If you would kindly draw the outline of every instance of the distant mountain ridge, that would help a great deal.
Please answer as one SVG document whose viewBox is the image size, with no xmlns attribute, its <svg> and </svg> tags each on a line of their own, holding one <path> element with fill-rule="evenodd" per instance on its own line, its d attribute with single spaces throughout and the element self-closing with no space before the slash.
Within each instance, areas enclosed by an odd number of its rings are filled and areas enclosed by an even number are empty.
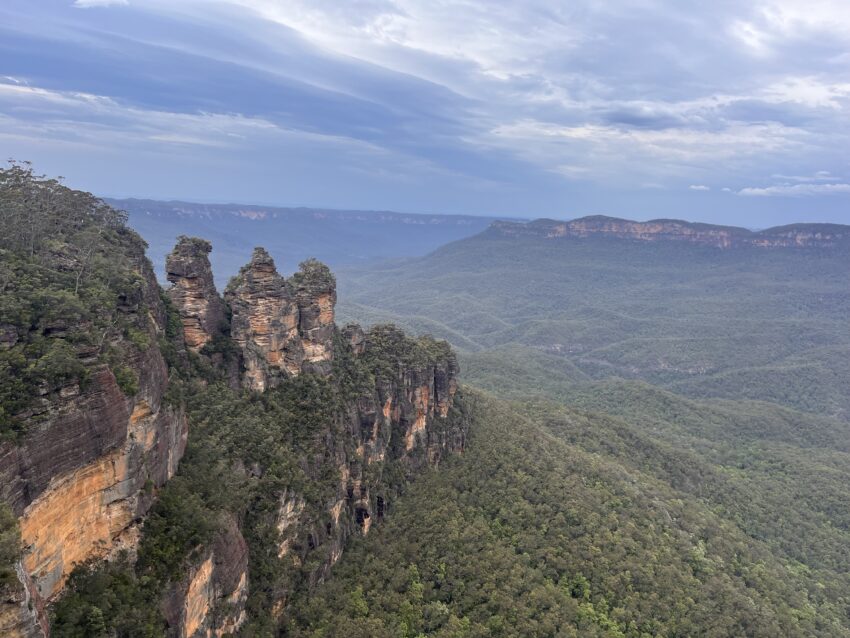
<svg viewBox="0 0 850 638">
<path fill-rule="evenodd" d="M 143 211 L 150 215 L 175 215 L 185 217 L 220 218 L 228 216 L 253 220 L 279 219 L 296 217 L 318 219 L 334 219 L 347 221 L 392 222 L 420 225 L 454 225 L 458 226 L 479 225 L 481 220 L 492 220 L 498 218 L 494 216 L 483 217 L 471 215 L 448 214 L 406 213 L 381 210 L 357 210 L 302 207 L 287 207 L 252 205 L 236 203 L 209 204 L 188 202 L 180 200 L 161 200 L 130 198 L 123 199 L 103 198 L 106 202 L 115 207 L 129 211 Z"/>
<path fill-rule="evenodd" d="M 498 220 L 493 222 L 486 232 L 508 237 L 536 237 L 549 239 L 601 237 L 645 241 L 682 241 L 721 248 L 746 247 L 778 248 L 797 247 L 832 247 L 850 245 L 850 226 L 835 224 L 801 223 L 754 231 L 741 227 L 723 226 L 669 219 L 659 219 L 642 222 L 599 215 L 565 221 L 538 219 L 526 223 Z"/>
<path fill-rule="evenodd" d="M 280 266 L 287 270 L 295 270 L 301 261 L 313 256 L 336 268 L 378 260 L 424 255 L 445 244 L 480 233 L 500 217 L 486 216 L 399 213 L 388 211 L 337 210 L 321 208 L 291 208 L 238 204 L 211 204 L 143 199 L 105 199 L 112 207 L 127 211 L 129 224 L 149 242 L 149 253 L 162 283 L 164 271 L 164 258 L 180 235 L 203 235 L 216 246 L 210 257 L 218 286 L 225 287 L 224 273 L 235 273 L 250 256 L 254 247 L 261 242 Z"/>
</svg>

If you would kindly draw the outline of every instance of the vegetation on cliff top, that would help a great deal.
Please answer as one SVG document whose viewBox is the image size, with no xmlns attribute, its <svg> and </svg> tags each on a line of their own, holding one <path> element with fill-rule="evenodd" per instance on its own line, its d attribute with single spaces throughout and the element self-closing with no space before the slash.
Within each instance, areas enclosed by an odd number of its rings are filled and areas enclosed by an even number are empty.
<svg viewBox="0 0 850 638">
<path fill-rule="evenodd" d="M 89 379 L 93 363 L 110 363 L 122 390 L 131 395 L 138 388 L 134 372 L 124 363 L 130 351 L 140 352 L 147 347 L 148 317 L 145 311 L 144 241 L 125 226 L 126 216 L 90 194 L 65 187 L 58 180 L 36 175 L 28 164 L 13 164 L 0 170 L 0 439 L 13 438 L 22 432 L 24 416 L 40 396 L 74 383 L 84 385 Z"/>
</svg>

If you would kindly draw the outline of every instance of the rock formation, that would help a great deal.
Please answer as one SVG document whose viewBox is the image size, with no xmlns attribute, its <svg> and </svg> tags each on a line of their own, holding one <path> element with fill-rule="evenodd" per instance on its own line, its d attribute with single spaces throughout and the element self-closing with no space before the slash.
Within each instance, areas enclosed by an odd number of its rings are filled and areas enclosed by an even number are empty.
<svg viewBox="0 0 850 638">
<path fill-rule="evenodd" d="M 88 346 L 81 346 L 77 354 L 89 367 L 89 379 L 83 388 L 77 381 L 57 388 L 43 387 L 39 399 L 27 413 L 20 415 L 29 425 L 20 441 L 0 443 L 0 498 L 8 502 L 18 516 L 24 550 L 18 570 L 23 585 L 11 604 L 0 601 L 0 619 L 14 617 L 14 603 L 20 604 L 16 620 L 3 625 L 4 636 L 34 636 L 48 633 L 45 606 L 59 594 L 73 566 L 91 559 L 104 558 L 121 549 L 134 549 L 138 535 L 138 523 L 153 501 L 153 490 L 173 476 L 186 445 L 188 424 L 180 409 L 165 404 L 164 397 L 168 382 L 167 367 L 158 348 L 137 349 L 128 347 L 127 366 L 138 379 L 138 390 L 129 396 L 121 389 L 111 368 L 100 362 Z M 127 302 L 124 312 L 138 317 L 146 326 L 146 338 L 154 343 L 165 322 L 165 312 L 150 264 L 139 254 L 143 295 Z"/>
<path fill-rule="evenodd" d="M 272 552 L 293 567 L 291 582 L 274 595 L 273 617 L 283 615 L 290 590 L 318 583 L 341 556 L 350 537 L 365 533 L 388 512 L 404 478 L 465 447 L 465 425 L 452 415 L 458 365 L 449 345 L 428 338 L 412 339 L 390 325 L 365 330 L 353 325 L 339 331 L 334 322 L 335 280 L 325 265 L 310 259 L 288 281 L 277 273 L 272 258 L 260 247 L 227 288 L 225 298 L 232 314 L 228 332 L 227 307 L 212 285 L 207 242 L 182 237 L 168 259 L 169 294 L 184 329 L 176 337 L 196 352 L 217 338 L 225 352 L 239 351 L 242 386 L 259 392 L 307 373 L 322 376 L 320 383 L 333 384 L 344 363 L 353 382 L 343 401 L 315 434 L 321 446 L 319 454 L 305 454 L 298 462 L 307 480 L 325 485 L 321 503 L 311 491 L 288 486 L 272 497 L 280 504 L 267 510 L 268 524 L 279 531 L 279 543 Z M 20 438 L 0 444 L 0 498 L 8 502 L 18 517 L 24 551 L 18 567 L 21 586 L 0 600 L 0 634 L 17 638 L 49 636 L 47 606 L 58 597 L 73 566 L 91 560 L 108 559 L 123 549 L 136 550 L 141 524 L 160 488 L 176 471 L 187 442 L 189 424 L 180 405 L 165 401 L 170 372 L 158 346 L 169 319 L 149 263 L 140 253 L 131 260 L 139 265 L 139 295 L 121 299 L 121 311 L 137 331 L 117 332 L 111 347 L 125 355 L 124 363 L 137 383 L 127 387 L 90 344 L 80 345 L 76 356 L 88 366 L 88 382 L 41 388 L 39 400 L 20 417 L 29 424 Z M 248 544 L 240 528 L 241 515 L 229 511 L 212 539 L 197 548 L 183 577 L 169 585 L 160 605 L 171 633 L 183 637 L 219 638 L 237 631 L 245 621 L 251 579 Z M 213 356 L 207 373 L 227 379 L 230 372 Z M 261 477 L 266 468 L 258 466 L 233 470 L 250 477 Z M 20 335 L 15 328 L 0 333 L 11 349 Z M 193 375 L 191 362 L 177 355 L 181 375 Z M 384 469 L 390 461 L 394 470 L 385 478 Z M 185 351 L 181 342 L 171 352 Z M 62 326 L 49 327 L 61 336 Z"/>
<path fill-rule="evenodd" d="M 303 367 L 305 371 L 327 374 L 330 370 L 330 365 L 333 359 L 334 310 L 336 302 L 336 281 L 327 266 L 315 260 L 307 260 L 300 265 L 300 270 L 291 278 L 294 284 L 299 314 L 299 334 L 302 340 L 304 356 Z"/>
<path fill-rule="evenodd" d="M 491 225 L 489 232 L 500 236 L 535 237 L 550 239 L 573 238 L 612 238 L 642 241 L 681 241 L 724 249 L 743 247 L 777 248 L 800 247 L 832 247 L 850 244 L 850 226 L 831 224 L 802 224 L 773 228 L 757 232 L 741 228 L 663 219 L 640 222 L 603 216 L 591 216 L 568 221 L 540 219 L 525 223 L 498 221 Z"/>
<path fill-rule="evenodd" d="M 363 391 L 353 404 L 339 434 L 326 436 L 327 447 L 324 457 L 308 464 L 308 473 L 319 477 L 332 470 L 337 480 L 335 494 L 318 510 L 301 495 L 288 489 L 281 494 L 275 524 L 281 536 L 278 554 L 299 566 L 309 564 L 314 553 L 323 558 L 306 576 L 309 586 L 320 581 L 342 555 L 351 536 L 369 533 L 371 526 L 387 514 L 399 486 L 384 478 L 383 473 L 388 463 L 407 468 L 406 475 L 412 476 L 427 466 L 437 466 L 447 455 L 464 451 L 466 428 L 450 416 L 457 388 L 458 365 L 454 354 L 446 343 L 427 339 L 413 340 L 393 326 L 376 326 L 366 333 L 357 325 L 349 325 L 341 332 L 356 345 L 343 344 L 350 356 L 363 358 L 368 366 L 378 361 L 374 388 Z M 286 603 L 285 594 L 276 608 L 280 614 Z"/>
<path fill-rule="evenodd" d="M 221 329 L 225 321 L 224 306 L 215 288 L 211 267 L 208 256 L 211 250 L 210 242 L 200 239 L 181 236 L 172 252 L 167 256 L 166 263 L 167 280 L 174 285 L 168 292 L 168 296 L 179 311 L 186 345 L 190 349 L 197 351 L 212 340 Z"/>
<path fill-rule="evenodd" d="M 218 638 L 231 635 L 239 629 L 246 619 L 245 606 L 248 594 L 248 547 L 235 521 L 230 519 L 218 533 L 198 565 L 193 568 L 180 583 L 176 584 L 166 598 L 164 606 L 167 621 L 180 638 L 191 638 L 195 637 Z"/>
<path fill-rule="evenodd" d="M 251 260 L 229 284 L 224 296 L 232 311 L 231 336 L 241 351 L 244 370 L 243 386 L 260 391 L 273 386 L 281 380 L 305 372 L 328 373 L 333 359 L 334 310 L 336 300 L 335 281 L 327 267 L 314 260 L 306 261 L 299 271 L 288 281 L 278 274 L 272 257 L 263 248 L 256 248 Z"/>
<path fill-rule="evenodd" d="M 255 248 L 251 260 L 229 284 L 225 292 L 225 298 L 232 311 L 231 326 L 231 336 L 241 350 L 244 369 L 244 386 L 260 391 L 275 384 L 279 379 L 299 374 L 304 360 L 304 351 L 299 332 L 299 311 L 292 286 L 277 273 L 273 260 L 263 248 Z"/>
<path fill-rule="evenodd" d="M 352 350 L 353 354 L 358 355 L 362 354 L 365 350 L 365 334 L 362 328 L 356 324 L 347 324 L 342 330 L 342 334 L 349 344 Z"/>
</svg>

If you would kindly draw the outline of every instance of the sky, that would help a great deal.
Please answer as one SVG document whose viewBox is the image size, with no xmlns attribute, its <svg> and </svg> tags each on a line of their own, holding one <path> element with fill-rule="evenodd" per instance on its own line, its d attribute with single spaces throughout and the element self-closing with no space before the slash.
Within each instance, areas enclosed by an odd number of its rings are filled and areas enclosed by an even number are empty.
<svg viewBox="0 0 850 638">
<path fill-rule="evenodd" d="M 850 4 L 845 0 L 608 0 L 522 0 L 4 0 L 0 5 L 0 155 L 33 162 L 39 172 L 64 176 L 68 184 L 104 196 L 428 212 L 567 218 L 600 213 L 638 219 L 670 217 L 759 228 L 783 223 L 819 221 L 850 223 Z"/>
</svg>

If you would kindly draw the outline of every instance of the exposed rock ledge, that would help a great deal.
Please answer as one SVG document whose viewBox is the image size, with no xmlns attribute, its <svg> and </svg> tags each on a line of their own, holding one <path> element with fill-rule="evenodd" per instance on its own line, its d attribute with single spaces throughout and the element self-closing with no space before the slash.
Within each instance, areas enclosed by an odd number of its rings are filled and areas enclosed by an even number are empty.
<svg viewBox="0 0 850 638">
<path fill-rule="evenodd" d="M 568 221 L 540 219 L 525 223 L 498 221 L 491 225 L 489 232 L 500 236 L 536 237 L 548 239 L 601 237 L 645 241 L 682 241 L 721 248 L 747 247 L 774 248 L 834 247 L 841 245 L 850 245 L 850 226 L 834 224 L 798 224 L 773 228 L 756 232 L 744 228 L 723 226 L 664 219 L 641 222 L 602 216 L 591 216 Z"/>
</svg>

